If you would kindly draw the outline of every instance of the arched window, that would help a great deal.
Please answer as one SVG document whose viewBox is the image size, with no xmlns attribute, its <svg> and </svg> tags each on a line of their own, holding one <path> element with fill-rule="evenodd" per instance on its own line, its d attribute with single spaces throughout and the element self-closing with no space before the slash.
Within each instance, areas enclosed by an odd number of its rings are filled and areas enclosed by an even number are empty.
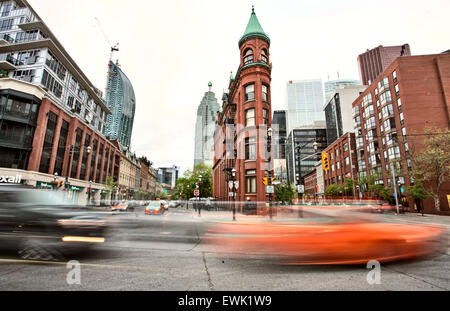
<svg viewBox="0 0 450 311">
<path fill-rule="evenodd" d="M 261 60 L 266 63 L 268 62 L 267 51 L 267 50 L 263 48 L 261 51 Z"/>
<path fill-rule="evenodd" d="M 250 49 L 245 50 L 244 55 L 244 64 L 248 64 L 253 62 L 254 57 L 253 52 L 253 50 L 249 48 Z"/>
</svg>

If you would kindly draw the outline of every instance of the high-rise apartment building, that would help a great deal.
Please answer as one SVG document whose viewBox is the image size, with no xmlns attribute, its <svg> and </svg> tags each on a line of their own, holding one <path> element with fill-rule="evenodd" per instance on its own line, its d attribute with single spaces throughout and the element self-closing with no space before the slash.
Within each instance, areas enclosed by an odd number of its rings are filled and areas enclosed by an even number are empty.
<svg viewBox="0 0 450 311">
<path fill-rule="evenodd" d="M 217 118 L 217 113 L 221 110 L 214 93 L 210 91 L 213 84 L 209 83 L 209 91 L 205 93 L 203 98 L 197 110 L 197 117 L 195 131 L 195 143 L 194 166 L 201 163 L 205 164 L 212 167 L 213 163 L 214 135 Z"/>
<path fill-rule="evenodd" d="M 450 97 L 450 55 L 446 54 L 399 57 L 384 70 L 373 82 L 353 103 L 353 110 L 352 115 L 354 122 L 358 171 L 360 177 L 378 174 L 379 178 L 378 183 L 393 189 L 394 183 L 403 188 L 411 185 L 414 181 L 411 176 L 410 172 L 413 166 L 412 153 L 422 151 L 424 147 L 423 142 L 426 137 L 423 130 L 428 127 L 448 128 L 450 123 L 449 107 Z M 445 194 L 450 192 L 450 183 L 446 182 L 441 189 L 441 211 L 450 211 Z M 430 199 L 425 201 L 425 210 L 434 211 L 434 201 Z M 390 167 L 391 163 L 397 168 L 396 180 L 393 180 Z M 415 202 L 409 199 L 411 211 Z"/>
<path fill-rule="evenodd" d="M 179 167 L 174 165 L 175 166 L 169 167 L 161 167 L 156 170 L 157 181 L 162 184 L 166 184 L 170 186 L 172 188 L 174 188 L 176 184 L 176 181 L 179 177 Z"/>
<path fill-rule="evenodd" d="M 366 88 L 366 86 L 346 86 L 348 87 L 336 89 L 329 98 L 323 109 L 325 113 L 327 133 L 327 143 L 331 144 L 345 133 L 354 131 L 352 115 L 352 105 L 354 100 L 359 97 Z"/>
<path fill-rule="evenodd" d="M 292 81 L 287 82 L 287 131 L 288 135 L 294 128 L 310 125 L 317 121 L 325 121 L 325 118 L 323 110 L 324 95 L 322 81 L 321 79 L 316 79 L 312 80 Z"/>
<path fill-rule="evenodd" d="M 112 140 L 117 140 L 124 146 L 130 148 L 132 131 L 134 119 L 136 103 L 133 86 L 128 78 L 123 72 L 117 63 L 115 64 L 110 60 L 108 67 L 109 67 L 107 79 L 106 104 L 112 113 L 107 116 L 107 125 L 105 135 L 109 136 Z"/>
<path fill-rule="evenodd" d="M 384 47 L 381 45 L 373 49 L 367 51 L 359 55 L 357 59 L 358 63 L 358 67 L 360 75 L 360 79 L 363 85 L 368 85 L 376 79 L 397 57 L 404 56 L 410 56 L 411 54 L 410 48 L 409 44 L 403 44 L 405 45 Z"/>
</svg>

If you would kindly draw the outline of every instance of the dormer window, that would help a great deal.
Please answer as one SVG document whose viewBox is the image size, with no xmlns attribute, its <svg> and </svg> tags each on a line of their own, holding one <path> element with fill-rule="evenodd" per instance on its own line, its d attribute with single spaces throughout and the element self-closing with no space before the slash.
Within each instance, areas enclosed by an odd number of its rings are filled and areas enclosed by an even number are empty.
<svg viewBox="0 0 450 311">
<path fill-rule="evenodd" d="M 266 49 L 262 49 L 261 54 L 261 61 L 266 63 L 268 62 L 267 53 Z"/>
<path fill-rule="evenodd" d="M 250 49 L 245 50 L 244 55 L 244 64 L 248 64 L 253 62 L 254 57 L 253 52 L 253 50 L 249 48 Z"/>
</svg>

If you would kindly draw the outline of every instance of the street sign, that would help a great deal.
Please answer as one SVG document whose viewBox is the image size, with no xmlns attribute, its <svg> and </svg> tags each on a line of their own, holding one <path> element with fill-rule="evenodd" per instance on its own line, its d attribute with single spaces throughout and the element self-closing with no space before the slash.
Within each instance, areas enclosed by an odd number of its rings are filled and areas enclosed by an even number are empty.
<svg viewBox="0 0 450 311">
<path fill-rule="evenodd" d="M 229 197 L 233 197 L 233 195 L 234 197 L 233 192 L 229 192 Z"/>
<path fill-rule="evenodd" d="M 228 183 L 229 189 L 232 189 L 233 187 L 233 181 L 229 181 Z"/>
<path fill-rule="evenodd" d="M 281 182 L 277 180 L 275 181 L 273 181 L 272 184 L 274 185 L 281 184 Z"/>
<path fill-rule="evenodd" d="M 298 185 L 298 193 L 304 193 L 304 185 Z"/>
<path fill-rule="evenodd" d="M 236 189 L 240 188 L 239 187 L 239 181 L 235 181 L 234 184 Z"/>
<path fill-rule="evenodd" d="M 274 186 L 266 186 L 266 193 L 270 194 L 274 193 Z"/>
<path fill-rule="evenodd" d="M 199 190 L 194 190 L 194 194 L 195 196 L 199 196 Z"/>
</svg>

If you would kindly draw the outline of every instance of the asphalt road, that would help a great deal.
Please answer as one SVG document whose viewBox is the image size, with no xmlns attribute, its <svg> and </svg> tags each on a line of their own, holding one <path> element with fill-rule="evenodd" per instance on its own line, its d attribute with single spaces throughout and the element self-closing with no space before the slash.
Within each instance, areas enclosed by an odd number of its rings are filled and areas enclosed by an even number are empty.
<svg viewBox="0 0 450 311">
<path fill-rule="evenodd" d="M 205 211 L 200 218 L 190 210 L 180 209 L 172 209 L 163 216 L 155 215 L 144 215 L 141 209 L 134 213 L 113 216 L 116 225 L 105 244 L 99 245 L 89 252 L 64 260 L 47 262 L 22 260 L 8 253 L 0 253 L 0 290 L 160 290 L 164 291 L 229 290 L 403 290 L 450 290 L 450 253 L 448 248 L 443 250 L 441 255 L 432 259 L 415 261 L 381 264 L 381 284 L 368 284 L 367 277 L 369 270 L 364 266 L 284 266 L 269 258 L 262 258 L 248 254 L 243 257 L 219 252 L 216 245 L 206 244 L 201 237 L 204 230 L 204 220 L 209 216 Z M 450 229 L 450 221 L 443 221 L 425 218 L 388 215 L 381 218 L 385 221 L 396 221 L 410 223 L 440 223 Z M 73 259 L 78 260 L 80 264 L 80 284 L 68 284 L 67 279 L 68 273 L 73 270 L 67 268 L 67 261 Z"/>
</svg>

